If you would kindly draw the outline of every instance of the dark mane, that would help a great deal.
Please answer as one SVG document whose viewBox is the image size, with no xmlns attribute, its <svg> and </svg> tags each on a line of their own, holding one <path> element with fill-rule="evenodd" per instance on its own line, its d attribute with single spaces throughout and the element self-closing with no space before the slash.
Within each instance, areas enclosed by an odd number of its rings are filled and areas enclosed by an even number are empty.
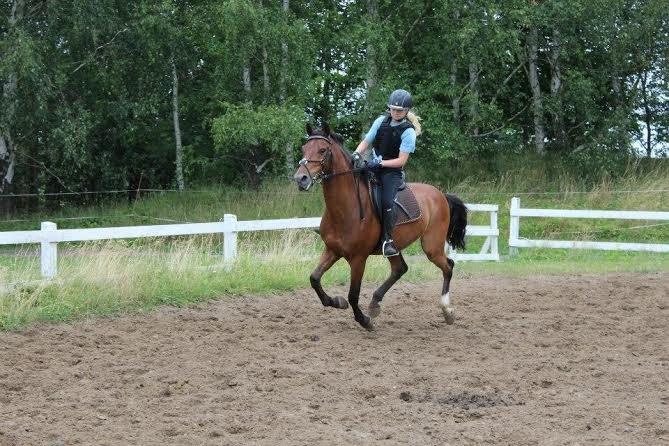
<svg viewBox="0 0 669 446">
<path fill-rule="evenodd" d="M 338 133 L 334 132 L 332 132 L 331 135 L 336 142 L 343 146 L 344 142 L 344 139 L 342 135 Z"/>
</svg>

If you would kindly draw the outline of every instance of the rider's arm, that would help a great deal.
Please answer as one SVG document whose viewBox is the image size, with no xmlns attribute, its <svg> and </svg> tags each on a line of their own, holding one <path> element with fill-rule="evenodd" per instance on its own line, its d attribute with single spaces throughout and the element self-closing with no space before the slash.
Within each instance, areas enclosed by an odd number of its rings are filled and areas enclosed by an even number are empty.
<svg viewBox="0 0 669 446">
<path fill-rule="evenodd" d="M 388 160 L 382 160 L 381 163 L 382 167 L 387 168 L 402 168 L 406 163 L 408 159 L 410 154 L 407 152 L 400 152 L 399 157 L 394 159 Z"/>
<path fill-rule="evenodd" d="M 376 134 L 381 124 L 385 118 L 384 116 L 379 116 L 374 122 L 367 133 L 364 139 L 360 143 L 356 149 L 356 153 L 357 152 L 363 155 L 368 148 L 373 142 L 376 136 Z"/>
<path fill-rule="evenodd" d="M 369 146 L 369 144 L 366 139 L 363 139 L 359 144 L 356 149 L 355 151 L 363 155 Z"/>
</svg>

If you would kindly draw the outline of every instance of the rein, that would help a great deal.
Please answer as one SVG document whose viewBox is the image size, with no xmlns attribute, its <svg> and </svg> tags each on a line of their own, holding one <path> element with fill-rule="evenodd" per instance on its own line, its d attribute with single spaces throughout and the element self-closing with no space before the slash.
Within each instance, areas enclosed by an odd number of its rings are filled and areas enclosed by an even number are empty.
<svg viewBox="0 0 669 446">
<path fill-rule="evenodd" d="M 323 175 L 322 178 L 323 181 L 326 181 L 334 177 L 342 175 L 359 173 L 365 171 L 365 168 L 355 168 L 345 171 L 335 172 L 328 174 Z"/>
<path fill-rule="evenodd" d="M 327 141 L 329 146 L 322 159 L 318 160 L 303 158 L 299 161 L 298 165 L 303 165 L 313 183 L 319 183 L 323 181 L 327 181 L 335 177 L 343 175 L 360 173 L 366 169 L 364 168 L 351 168 L 353 169 L 338 172 L 326 173 L 324 171 L 326 162 L 332 158 L 332 140 L 328 137 L 318 135 L 308 136 L 307 141 L 317 139 L 321 139 Z M 354 180 L 356 192 L 356 197 L 358 202 L 360 219 L 364 220 L 364 212 L 360 196 L 360 185 L 358 176 L 354 176 Z M 321 167 L 321 171 L 314 177 L 306 166 L 309 163 L 319 163 Z"/>
</svg>

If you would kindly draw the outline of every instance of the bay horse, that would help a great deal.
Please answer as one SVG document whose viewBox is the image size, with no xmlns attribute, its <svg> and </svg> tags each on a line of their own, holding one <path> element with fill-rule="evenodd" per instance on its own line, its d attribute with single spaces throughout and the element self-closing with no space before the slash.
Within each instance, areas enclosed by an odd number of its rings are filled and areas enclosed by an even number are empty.
<svg viewBox="0 0 669 446">
<path fill-rule="evenodd" d="M 299 190 L 308 191 L 314 183 L 321 182 L 325 204 L 325 210 L 321 220 L 319 233 L 325 245 L 317 267 L 310 276 L 310 282 L 324 306 L 346 309 L 350 303 L 356 321 L 368 330 L 373 330 L 373 319 L 381 313 L 381 301 L 386 293 L 409 268 L 400 251 L 420 238 L 422 248 L 429 260 L 443 271 L 443 284 L 440 304 L 447 324 L 453 324 L 456 314 L 450 302 L 449 289 L 455 263 L 445 254 L 445 243 L 447 239 L 451 246 L 464 249 L 467 218 L 467 209 L 460 199 L 450 194 L 446 195 L 431 185 L 419 183 L 408 184 L 418 203 L 422 217 L 413 222 L 395 226 L 391 236 L 401 254 L 388 258 L 392 273 L 374 292 L 368 308 L 370 316 L 365 315 L 359 305 L 361 282 L 368 257 L 374 253 L 381 235 L 381 224 L 374 211 L 367 181 L 360 181 L 359 171 L 364 169 L 354 168 L 350 153 L 343 148 L 343 139 L 325 124 L 322 129 L 312 129 L 311 125 L 307 124 L 307 141 L 301 148 L 303 156 L 294 175 Z M 349 263 L 351 275 L 348 301 L 340 297 L 331 297 L 322 289 L 320 277 L 342 257 Z"/>
</svg>

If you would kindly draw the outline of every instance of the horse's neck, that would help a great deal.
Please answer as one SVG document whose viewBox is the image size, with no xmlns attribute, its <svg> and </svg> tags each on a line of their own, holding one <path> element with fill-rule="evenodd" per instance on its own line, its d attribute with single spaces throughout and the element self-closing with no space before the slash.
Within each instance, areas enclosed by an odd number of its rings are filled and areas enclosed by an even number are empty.
<svg viewBox="0 0 669 446">
<path fill-rule="evenodd" d="M 353 174 L 347 173 L 345 174 L 336 176 L 327 181 L 323 182 L 323 191 L 326 208 L 331 217 L 339 221 L 359 219 L 359 203 L 356 195 L 360 192 L 360 199 L 364 208 L 366 201 L 366 186 L 363 178 L 359 178 L 359 187 L 356 186 Z M 338 163 L 333 172 L 342 172 L 352 169 L 345 163 Z"/>
</svg>

